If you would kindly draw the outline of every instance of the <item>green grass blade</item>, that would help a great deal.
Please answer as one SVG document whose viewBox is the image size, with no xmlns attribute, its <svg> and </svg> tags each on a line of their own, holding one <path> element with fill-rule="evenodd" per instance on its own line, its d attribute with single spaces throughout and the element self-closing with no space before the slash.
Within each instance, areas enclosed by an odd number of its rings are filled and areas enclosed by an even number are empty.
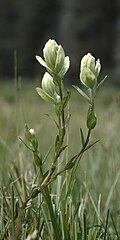
<svg viewBox="0 0 120 240">
<path fill-rule="evenodd" d="M 112 222 L 115 232 L 116 236 L 117 236 L 117 240 L 120 240 L 120 239 L 117 229 L 116 224 L 113 217 L 111 213 L 110 214 L 110 215 Z"/>
<path fill-rule="evenodd" d="M 12 238 L 14 236 L 15 226 L 14 212 L 14 206 L 15 208 L 14 204 L 15 206 L 14 201 L 14 194 L 13 183 L 11 186 L 11 215 L 12 229 Z"/>
<path fill-rule="evenodd" d="M 84 209 L 83 218 L 83 234 L 84 238 L 82 239 L 87 240 L 87 222 L 86 215 L 86 211 Z"/>
<path fill-rule="evenodd" d="M 103 240 L 106 240 L 107 238 L 107 231 L 108 225 L 109 213 L 109 208 L 108 210 L 106 220 L 105 229 L 104 236 Z"/>
</svg>

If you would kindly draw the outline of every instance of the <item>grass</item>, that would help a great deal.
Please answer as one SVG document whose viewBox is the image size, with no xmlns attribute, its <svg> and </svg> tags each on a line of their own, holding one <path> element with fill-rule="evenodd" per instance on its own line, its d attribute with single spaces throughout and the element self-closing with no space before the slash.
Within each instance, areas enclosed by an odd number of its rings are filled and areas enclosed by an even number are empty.
<svg viewBox="0 0 120 240">
<path fill-rule="evenodd" d="M 58 187 L 57 198 L 56 195 L 56 186 L 53 187 L 52 205 L 55 202 L 59 208 L 55 210 L 55 215 L 60 207 L 59 216 L 57 216 L 57 221 L 61 228 L 62 239 L 78 240 L 111 239 L 120 239 L 120 203 L 119 205 L 120 193 L 119 189 L 120 183 L 120 166 L 119 162 L 120 150 L 120 142 L 119 138 L 120 132 L 120 117 L 119 113 L 120 109 L 120 98 L 119 89 L 113 88 L 103 87 L 97 97 L 96 102 L 96 111 L 98 118 L 98 124 L 92 135 L 92 140 L 101 140 L 92 148 L 86 152 L 77 170 L 76 179 L 71 187 L 70 196 L 65 204 L 64 196 L 61 198 L 62 194 L 61 185 L 61 177 L 58 178 L 57 187 Z M 24 124 L 27 123 L 31 128 L 35 128 L 39 142 L 39 149 L 44 156 L 50 149 L 49 157 L 46 161 L 45 167 L 48 168 L 52 159 L 53 153 L 53 147 L 57 130 L 55 130 L 53 119 L 54 115 L 52 107 L 43 102 L 35 91 L 35 87 L 40 85 L 37 79 L 32 83 L 19 83 L 16 89 L 13 82 L 0 83 L 0 100 L 1 104 L 0 125 L 0 171 L 1 193 L 1 199 L 0 203 L 1 207 L 0 232 L 1 239 L 13 239 L 15 230 L 16 212 L 24 197 L 35 181 L 33 161 L 31 154 L 20 141 L 19 136 L 24 139 Z M 26 211 L 22 230 L 21 239 L 26 239 L 28 234 L 32 233 L 37 229 L 42 239 L 53 239 L 53 230 L 50 223 L 46 205 L 39 205 L 40 196 L 28 204 Z M 79 130 L 81 126 L 85 130 L 86 123 L 84 121 L 87 111 L 86 104 L 82 98 L 72 88 L 72 95 L 69 106 L 71 115 L 69 134 L 69 144 L 68 155 L 71 156 L 79 150 L 80 134 Z M 47 112 L 51 117 L 46 116 Z M 37 234 L 36 239 L 40 239 Z"/>
</svg>

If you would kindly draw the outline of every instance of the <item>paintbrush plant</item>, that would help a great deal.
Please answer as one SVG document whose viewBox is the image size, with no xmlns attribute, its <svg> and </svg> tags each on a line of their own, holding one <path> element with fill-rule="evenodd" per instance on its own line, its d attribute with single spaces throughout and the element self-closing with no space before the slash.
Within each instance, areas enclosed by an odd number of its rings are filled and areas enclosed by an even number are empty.
<svg viewBox="0 0 120 240">
<path fill-rule="evenodd" d="M 70 90 L 64 90 L 64 77 L 70 66 L 70 61 L 68 56 L 65 56 L 65 52 L 62 46 L 57 44 L 56 40 L 49 39 L 43 49 L 43 58 L 36 56 L 36 58 L 41 65 L 46 69 L 41 81 L 41 87 L 36 88 L 38 95 L 48 104 L 52 104 L 56 115 L 55 123 L 58 131 L 55 139 L 53 159 L 49 168 L 47 170 L 44 166 L 44 159 L 39 150 L 39 146 L 35 131 L 34 129 L 31 129 L 25 124 L 25 133 L 26 141 L 24 144 L 33 152 L 34 160 L 34 164 L 37 169 L 38 179 L 37 183 L 32 187 L 31 191 L 22 204 L 22 206 L 19 210 L 17 224 L 15 229 L 14 240 L 17 239 L 20 234 L 22 229 L 21 222 L 21 212 L 25 211 L 28 203 L 40 195 L 42 199 L 40 203 L 41 209 L 41 214 L 44 221 L 44 226 L 40 236 L 44 239 L 54 239 L 58 240 L 63 239 L 76 239 L 72 235 L 68 237 L 67 226 L 64 226 L 66 219 L 68 213 L 66 207 L 62 212 L 61 208 L 60 199 L 62 195 L 62 189 L 64 189 L 64 184 L 67 183 L 64 198 L 67 204 L 70 191 L 70 186 L 75 177 L 75 172 L 80 161 L 84 153 L 98 141 L 91 143 L 90 138 L 91 132 L 95 127 L 97 123 L 97 117 L 95 113 L 95 99 L 98 90 L 103 83 L 106 77 L 98 84 L 98 78 L 100 74 L 101 64 L 99 59 L 96 61 L 94 57 L 89 53 L 82 58 L 80 66 L 80 81 L 86 89 L 87 93 L 79 88 L 78 86 L 72 85 L 82 96 L 88 102 L 88 111 L 86 119 L 87 134 L 86 137 L 82 129 L 80 129 L 81 137 L 80 149 L 78 151 L 72 158 L 63 161 L 64 157 L 62 159 L 63 164 L 61 164 L 61 156 L 65 156 L 63 152 L 67 151 L 68 146 L 66 142 L 66 137 L 68 126 L 70 123 L 70 114 L 67 108 L 71 94 Z M 56 198 L 59 201 L 53 201 L 52 192 L 52 184 L 55 183 L 58 192 L 58 185 L 61 192 L 57 194 Z M 46 238 L 43 233 L 45 227 L 47 232 Z M 47 215 L 45 212 L 44 207 L 46 208 L 47 205 Z M 65 210 L 66 215 L 63 214 Z"/>
</svg>

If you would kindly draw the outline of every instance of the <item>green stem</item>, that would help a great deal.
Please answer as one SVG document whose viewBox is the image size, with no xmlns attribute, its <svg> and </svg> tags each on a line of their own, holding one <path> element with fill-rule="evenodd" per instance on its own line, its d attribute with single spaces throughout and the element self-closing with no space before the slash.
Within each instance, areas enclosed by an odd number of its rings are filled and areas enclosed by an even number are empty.
<svg viewBox="0 0 120 240">
<path fill-rule="evenodd" d="M 66 145 L 69 146 L 69 124 L 66 129 Z M 67 194 L 69 186 L 69 184 L 68 180 L 69 178 L 68 177 L 69 175 L 67 170 L 65 174 L 66 174 L 66 194 Z M 68 162 L 68 148 L 67 146 L 66 153 L 66 164 L 65 162 L 66 166 Z M 68 115 L 69 113 L 69 102 L 68 104 Z"/>
<path fill-rule="evenodd" d="M 88 129 L 88 131 L 87 135 L 86 140 L 82 148 L 78 154 L 76 158 L 77 158 L 78 160 L 81 155 L 85 150 L 88 144 L 91 132 L 91 129 Z"/>
<path fill-rule="evenodd" d="M 88 129 L 88 131 L 87 135 L 86 140 L 82 148 L 78 154 L 76 155 L 75 160 L 76 162 L 72 170 L 69 180 L 69 187 L 72 180 L 73 176 L 74 176 L 77 169 L 78 165 L 80 161 L 87 146 L 88 145 L 91 132 L 91 129 Z M 69 188 L 68 191 L 66 195 L 66 197 L 67 197 L 69 193 Z"/>
<path fill-rule="evenodd" d="M 42 184 L 40 185 L 42 186 L 49 183 L 50 180 L 56 168 L 56 163 L 60 155 L 61 151 L 60 151 L 63 144 L 65 133 L 65 117 L 64 108 L 63 106 L 61 113 L 58 117 L 59 133 L 59 137 L 60 141 L 59 146 L 59 150 L 56 154 L 51 166 L 51 167 L 47 176 L 44 180 Z M 63 97 L 62 88 L 60 84 L 59 89 L 60 97 L 62 103 Z"/>
<path fill-rule="evenodd" d="M 62 114 L 61 112 L 62 122 L 62 126 L 64 129 L 65 122 L 64 109 L 63 107 L 62 110 Z M 60 97 L 62 103 L 63 97 L 62 88 L 60 84 L 59 89 Z"/>
</svg>

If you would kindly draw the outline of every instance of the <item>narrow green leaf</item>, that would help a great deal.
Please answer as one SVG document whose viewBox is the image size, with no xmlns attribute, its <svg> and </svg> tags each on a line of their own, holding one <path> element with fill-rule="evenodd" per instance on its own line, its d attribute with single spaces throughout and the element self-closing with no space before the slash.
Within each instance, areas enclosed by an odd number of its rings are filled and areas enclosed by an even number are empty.
<svg viewBox="0 0 120 240">
<path fill-rule="evenodd" d="M 48 170 L 44 173 L 43 178 L 44 179 L 47 177 L 47 176 L 49 172 L 49 170 Z M 43 181 L 44 181 L 45 180 L 43 180 Z"/>
<path fill-rule="evenodd" d="M 12 227 L 12 238 L 14 236 L 15 226 L 14 212 L 14 194 L 13 183 L 11 186 L 11 213 Z"/>
<path fill-rule="evenodd" d="M 108 210 L 106 220 L 105 228 L 104 239 L 102 240 L 106 240 L 107 238 L 107 231 L 108 225 L 109 213 L 110 212 L 108 208 Z"/>
<path fill-rule="evenodd" d="M 103 84 L 107 77 L 107 74 L 102 81 L 101 79 L 101 81 L 97 86 L 96 90 L 98 91 Z"/>
<path fill-rule="evenodd" d="M 67 95 L 63 98 L 62 103 L 63 108 L 65 108 L 66 107 L 71 95 L 71 94 L 70 90 L 67 90 Z"/>
<path fill-rule="evenodd" d="M 5 219 L 4 212 L 4 199 L 5 197 L 3 192 L 2 190 L 1 203 L 0 213 L 1 215 L 1 219 L 0 230 L 2 234 L 4 229 L 4 223 L 5 225 L 4 220 Z"/>
<path fill-rule="evenodd" d="M 49 223 L 48 218 L 48 217 L 45 210 L 44 211 L 44 206 L 42 203 L 41 210 L 42 214 L 44 219 L 44 221 L 46 225 L 50 238 L 51 240 L 53 237 L 52 230 Z"/>
<path fill-rule="evenodd" d="M 51 119 L 55 124 L 59 130 L 59 126 L 56 120 L 51 117 L 48 113 L 45 113 L 44 115 Z"/>
<path fill-rule="evenodd" d="M 42 190 L 42 191 L 44 195 L 44 197 L 48 207 L 51 219 L 52 224 L 54 231 L 54 235 L 55 239 L 60 240 L 61 240 L 61 236 L 59 226 L 57 220 L 56 222 L 57 218 L 56 214 L 53 208 L 53 204 L 52 203 L 50 194 L 47 186 L 44 186 Z M 46 218 L 47 222 L 49 222 L 48 217 L 47 220 Z M 52 237 L 51 239 L 53 239 Z"/>
<path fill-rule="evenodd" d="M 59 135 L 57 135 L 55 142 L 55 151 L 57 154 L 60 148 L 60 142 Z"/>
<path fill-rule="evenodd" d="M 71 116 L 71 114 L 69 114 L 69 111 L 67 115 L 66 113 L 65 122 L 65 127 L 67 128 L 68 127 Z"/>
<path fill-rule="evenodd" d="M 81 95 L 82 96 L 86 99 L 89 104 L 92 104 L 90 99 L 78 86 L 72 85 Z"/>
<path fill-rule="evenodd" d="M 13 172 L 10 172 L 11 181 L 15 183 L 14 184 L 14 187 L 18 195 L 20 201 L 23 205 L 22 195 L 21 194 L 21 190 L 18 184 L 16 183 L 18 183 L 20 179 L 18 177 L 18 180 L 14 182 L 14 181 L 14 177 Z"/>
<path fill-rule="evenodd" d="M 84 151 L 88 150 L 90 148 L 100 141 L 101 140 L 97 140 L 87 146 Z"/>
<path fill-rule="evenodd" d="M 34 156 L 35 164 L 39 167 L 41 168 L 42 166 L 42 157 L 40 153 L 36 151 L 35 153 L 34 151 Z"/>
<path fill-rule="evenodd" d="M 87 224 L 86 211 L 84 209 L 83 217 L 83 221 L 84 227 L 83 225 L 84 233 L 84 240 L 87 240 Z"/>
<path fill-rule="evenodd" d="M 119 236 L 116 226 L 114 219 L 111 213 L 110 214 L 110 215 L 113 225 L 116 235 L 118 239 L 119 240 Z"/>
<path fill-rule="evenodd" d="M 67 145 L 63 146 L 60 150 L 60 154 L 61 153 L 69 146 Z"/>
<path fill-rule="evenodd" d="M 43 164 L 44 164 L 50 153 L 53 147 L 52 145 L 47 152 L 43 159 Z"/>
<path fill-rule="evenodd" d="M 80 128 L 81 139 L 82 145 L 83 147 L 85 143 L 85 141 L 84 136 L 82 128 Z"/>
<path fill-rule="evenodd" d="M 69 228 L 67 220 L 67 216 L 68 217 L 66 213 L 66 209 L 67 205 L 65 201 L 61 201 L 61 221 L 62 227 L 63 225 L 62 231 L 64 238 L 63 239 L 67 240 L 71 238 L 68 238 Z"/>
<path fill-rule="evenodd" d="M 76 160 L 75 162 L 76 156 L 75 154 L 75 156 L 71 158 L 68 162 L 65 167 L 65 171 L 66 170 L 73 168 L 73 165 L 74 167 Z"/>
<path fill-rule="evenodd" d="M 30 148 L 23 140 L 20 136 L 19 139 L 25 146 L 27 148 L 31 151 L 32 151 L 33 153 L 34 149 Z"/>
</svg>

